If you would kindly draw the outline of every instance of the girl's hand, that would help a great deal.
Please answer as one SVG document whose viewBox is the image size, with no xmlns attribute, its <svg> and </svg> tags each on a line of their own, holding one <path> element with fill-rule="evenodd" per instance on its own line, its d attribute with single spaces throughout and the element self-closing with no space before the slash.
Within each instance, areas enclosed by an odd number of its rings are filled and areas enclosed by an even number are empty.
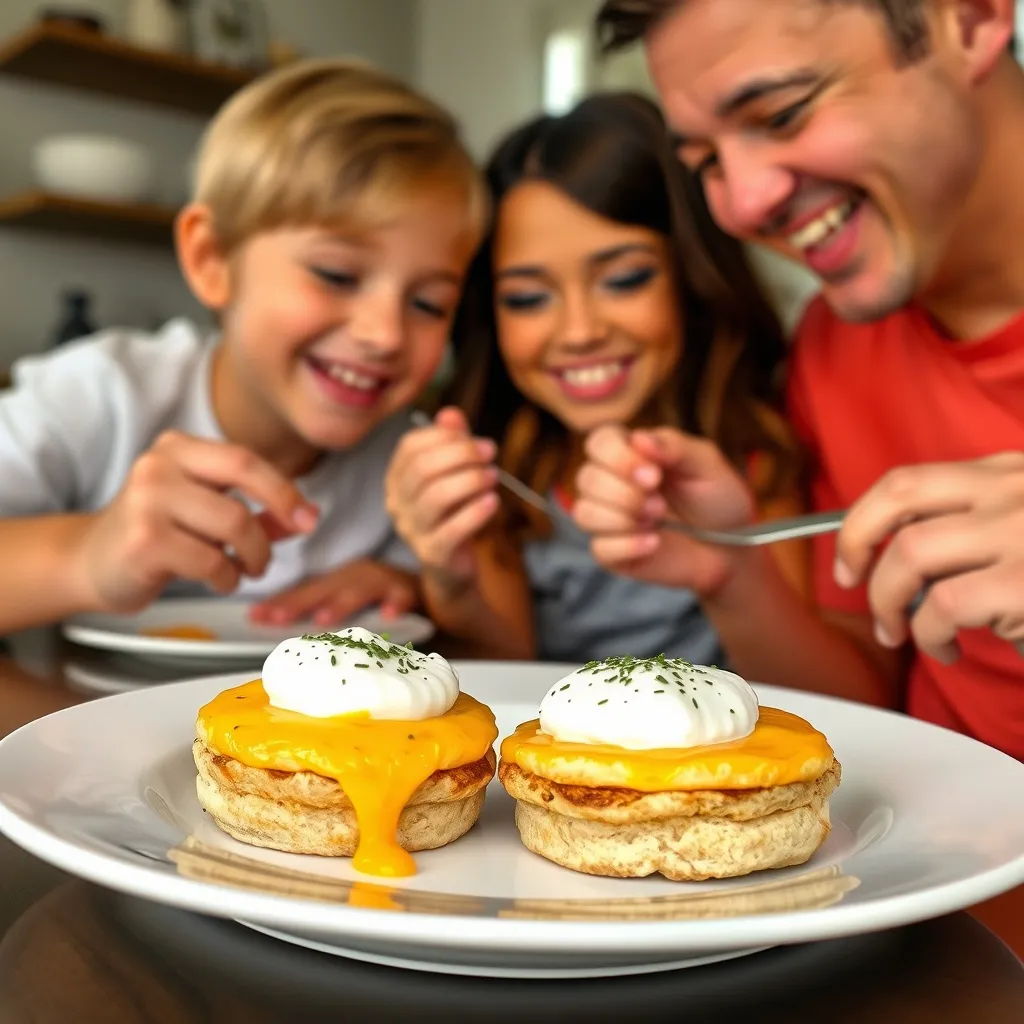
<svg viewBox="0 0 1024 1024">
<path fill-rule="evenodd" d="M 366 608 L 379 607 L 382 617 L 393 619 L 415 608 L 420 601 L 416 575 L 364 557 L 346 564 L 330 572 L 310 578 L 254 606 L 249 613 L 254 622 L 284 625 L 306 619 L 323 626 L 335 626 Z"/>
<path fill-rule="evenodd" d="M 167 432 L 136 460 L 120 493 L 104 510 L 91 516 L 73 557 L 95 608 L 119 612 L 136 611 L 153 601 L 175 577 L 200 582 L 221 594 L 234 591 L 242 575 L 259 578 L 267 568 L 272 541 L 297 533 L 311 532 L 318 516 L 291 481 L 245 447 Z M 229 492 L 237 491 L 265 509 L 256 514 Z"/>
<path fill-rule="evenodd" d="M 594 430 L 585 443 L 587 460 L 577 476 L 578 497 L 573 514 L 579 526 L 593 535 L 592 551 L 596 560 L 611 569 L 652 583 L 690 588 L 704 597 L 714 596 L 730 579 L 745 553 L 702 544 L 675 532 L 659 530 L 656 523 L 668 517 L 706 528 L 727 528 L 752 522 L 756 507 L 748 486 L 713 443 L 669 428 L 632 432 L 615 425 Z"/>
<path fill-rule="evenodd" d="M 425 570 L 437 572 L 450 579 L 465 581 L 475 576 L 472 542 L 498 510 L 499 500 L 496 491 L 497 473 L 493 463 L 497 448 L 492 440 L 472 438 L 465 416 L 456 408 L 446 408 L 438 414 L 432 426 L 411 431 L 402 439 L 391 462 L 385 484 L 386 506 L 398 533 L 417 556 Z"/>
</svg>

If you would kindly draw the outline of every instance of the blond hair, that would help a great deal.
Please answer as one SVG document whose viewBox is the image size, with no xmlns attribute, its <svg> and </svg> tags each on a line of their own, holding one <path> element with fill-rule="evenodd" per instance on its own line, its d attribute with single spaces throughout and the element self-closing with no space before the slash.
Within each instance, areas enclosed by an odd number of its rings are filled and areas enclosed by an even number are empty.
<svg viewBox="0 0 1024 1024">
<path fill-rule="evenodd" d="M 458 126 L 449 113 L 402 82 L 364 62 L 348 59 L 298 61 L 259 79 L 231 98 L 210 124 L 202 142 L 196 166 L 194 200 L 210 208 L 219 242 L 227 253 L 254 234 L 286 225 L 357 223 L 368 228 L 393 215 L 395 204 L 428 181 L 463 191 L 469 217 L 482 224 L 486 207 L 484 182 L 461 140 Z"/>
</svg>

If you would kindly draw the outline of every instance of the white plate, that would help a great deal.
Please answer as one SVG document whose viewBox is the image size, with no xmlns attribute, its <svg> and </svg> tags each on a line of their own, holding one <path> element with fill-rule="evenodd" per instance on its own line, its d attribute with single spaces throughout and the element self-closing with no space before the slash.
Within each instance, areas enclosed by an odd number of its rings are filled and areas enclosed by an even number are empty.
<svg viewBox="0 0 1024 1024">
<path fill-rule="evenodd" d="M 197 708 L 216 693 L 247 678 L 238 674 L 138 690 L 70 708 L 30 724 L 0 742 L 0 830 L 29 851 L 65 870 L 122 891 L 207 914 L 240 920 L 296 942 L 366 959 L 447 972 L 545 977 L 650 971 L 765 946 L 831 938 L 898 926 L 972 905 L 1024 882 L 1024 764 L 969 739 L 895 714 L 798 692 L 758 687 L 762 702 L 802 714 L 827 734 L 843 765 L 843 782 L 832 801 L 834 828 L 827 842 L 808 865 L 724 882 L 674 883 L 661 879 L 604 879 L 572 873 L 531 854 L 519 843 L 509 798 L 494 784 L 478 827 L 446 849 L 416 855 L 419 874 L 388 886 L 353 871 L 349 860 L 303 857 L 250 848 L 220 833 L 197 803 L 190 749 Z M 494 708 L 502 735 L 536 713 L 536 702 L 565 666 L 472 662 L 459 665 L 465 689 Z"/>
<path fill-rule="evenodd" d="M 244 660 L 259 663 L 283 640 L 302 632 L 323 632 L 323 627 L 302 623 L 281 626 L 261 625 L 249 621 L 249 602 L 205 598 L 161 600 L 135 615 L 87 614 L 66 620 L 62 630 L 69 640 L 82 645 L 125 653 L 165 662 L 197 664 Z M 420 615 L 408 614 L 386 621 L 376 610 L 366 610 L 332 630 L 358 625 L 377 633 L 386 632 L 394 643 L 422 643 L 434 634 L 434 625 Z M 216 634 L 217 640 L 195 640 L 147 635 L 146 630 L 183 626 L 200 626 Z"/>
</svg>

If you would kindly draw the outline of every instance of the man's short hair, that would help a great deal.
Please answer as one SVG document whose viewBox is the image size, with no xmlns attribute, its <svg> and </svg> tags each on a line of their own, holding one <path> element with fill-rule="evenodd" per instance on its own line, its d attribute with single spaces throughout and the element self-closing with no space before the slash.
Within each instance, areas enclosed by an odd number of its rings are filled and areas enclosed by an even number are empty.
<svg viewBox="0 0 1024 1024">
<path fill-rule="evenodd" d="M 602 50 L 606 53 L 615 52 L 643 39 L 665 16 L 687 0 L 605 0 L 597 15 L 596 26 Z M 823 3 L 854 3 L 876 11 L 884 20 L 899 58 L 908 62 L 923 56 L 928 51 L 928 29 L 926 15 L 927 0 L 818 0 Z"/>
</svg>

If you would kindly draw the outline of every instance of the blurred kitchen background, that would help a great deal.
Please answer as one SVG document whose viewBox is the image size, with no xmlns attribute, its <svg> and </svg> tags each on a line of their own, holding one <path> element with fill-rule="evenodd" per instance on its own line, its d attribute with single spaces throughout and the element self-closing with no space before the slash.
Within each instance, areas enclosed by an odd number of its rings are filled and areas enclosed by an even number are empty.
<svg viewBox="0 0 1024 1024">
<path fill-rule="evenodd" d="M 171 247 L 171 220 L 188 193 L 190 160 L 205 122 L 227 96 L 261 69 L 300 56 L 359 55 L 413 82 L 456 112 L 472 150 L 482 158 L 504 130 L 538 110 L 561 112 L 590 90 L 608 88 L 651 89 L 640 51 L 604 63 L 594 59 L 589 22 L 599 0 L 68 0 L 52 4 L 28 0 L 0 0 L 0 376 L 18 355 L 39 351 L 88 329 L 115 326 L 154 327 L 175 314 L 201 315 L 178 275 Z M 778 260 L 756 256 L 787 322 L 792 323 L 814 288 L 813 280 Z"/>
</svg>

